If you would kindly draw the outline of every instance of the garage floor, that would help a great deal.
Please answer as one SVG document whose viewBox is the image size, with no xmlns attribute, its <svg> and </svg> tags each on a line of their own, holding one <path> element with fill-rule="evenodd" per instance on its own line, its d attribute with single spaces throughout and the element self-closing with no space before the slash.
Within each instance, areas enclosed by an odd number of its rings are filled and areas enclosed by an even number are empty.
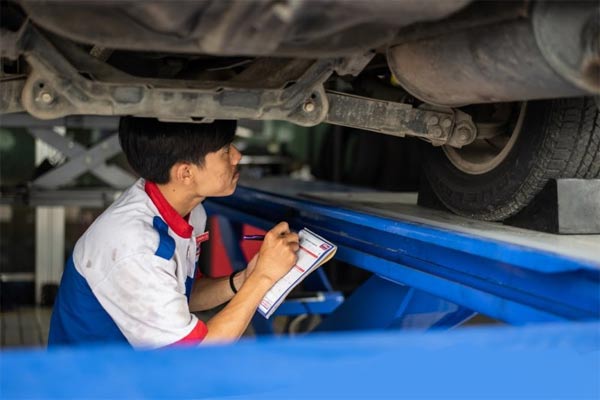
<svg viewBox="0 0 600 400">
<path fill-rule="evenodd" d="M 9 311 L 0 312 L 0 349 L 29 347 L 28 348 L 42 347 L 45 348 L 47 344 L 48 333 L 52 311 L 52 307 L 42 307 L 22 306 Z M 205 321 L 214 315 L 215 311 L 201 313 L 195 313 L 199 318 Z M 255 336 L 252 327 L 249 327 L 244 336 Z M 281 332 L 283 328 L 279 327 L 276 331 Z"/>
<path fill-rule="evenodd" d="M 15 347 L 45 347 L 47 343 L 48 331 L 52 308 L 20 307 L 13 310 L 0 313 L 0 348 Z"/>
</svg>

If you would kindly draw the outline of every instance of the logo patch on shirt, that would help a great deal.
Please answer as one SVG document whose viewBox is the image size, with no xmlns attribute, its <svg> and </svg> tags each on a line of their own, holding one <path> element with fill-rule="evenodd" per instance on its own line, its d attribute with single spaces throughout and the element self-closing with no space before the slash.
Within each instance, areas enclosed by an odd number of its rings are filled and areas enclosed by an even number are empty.
<svg viewBox="0 0 600 400">
<path fill-rule="evenodd" d="M 209 240 L 209 231 L 207 231 L 195 237 L 196 243 L 196 258 L 198 258 L 200 254 L 201 250 L 201 243 L 205 242 L 205 241 Z"/>
</svg>

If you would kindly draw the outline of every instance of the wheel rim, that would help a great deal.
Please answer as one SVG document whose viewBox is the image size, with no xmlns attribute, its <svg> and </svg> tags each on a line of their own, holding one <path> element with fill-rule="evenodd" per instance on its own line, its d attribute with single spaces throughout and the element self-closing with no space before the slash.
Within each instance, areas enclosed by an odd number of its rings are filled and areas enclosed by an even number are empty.
<svg viewBox="0 0 600 400">
<path fill-rule="evenodd" d="M 444 152 L 451 163 L 459 170 L 470 175 L 481 175 L 493 170 L 507 157 L 521 132 L 526 110 L 527 103 L 524 102 L 517 105 L 516 113 L 511 113 L 507 120 L 500 124 L 506 127 L 503 132 L 492 137 L 481 139 L 477 139 L 470 144 L 459 149 L 449 146 L 441 146 Z"/>
</svg>

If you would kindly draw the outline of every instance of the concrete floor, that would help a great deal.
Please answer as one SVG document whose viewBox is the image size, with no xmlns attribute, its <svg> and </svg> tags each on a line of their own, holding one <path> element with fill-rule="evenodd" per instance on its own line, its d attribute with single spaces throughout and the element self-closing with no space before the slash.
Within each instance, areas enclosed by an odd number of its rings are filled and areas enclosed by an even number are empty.
<svg viewBox="0 0 600 400">
<path fill-rule="evenodd" d="M 52 309 L 53 308 L 45 307 L 21 306 L 9 311 L 0 312 L 0 349 L 17 348 L 27 348 L 46 347 Z M 216 310 L 207 312 L 196 314 L 200 319 L 206 321 L 213 316 Z M 282 334 L 285 318 L 277 318 L 276 325 L 276 332 Z M 244 334 L 245 337 L 251 337 L 255 336 L 254 330 L 250 326 Z"/>
<path fill-rule="evenodd" d="M 23 306 L 10 311 L 0 312 L 0 348 L 29 347 L 46 347 L 51 313 L 51 308 L 27 307 Z"/>
</svg>

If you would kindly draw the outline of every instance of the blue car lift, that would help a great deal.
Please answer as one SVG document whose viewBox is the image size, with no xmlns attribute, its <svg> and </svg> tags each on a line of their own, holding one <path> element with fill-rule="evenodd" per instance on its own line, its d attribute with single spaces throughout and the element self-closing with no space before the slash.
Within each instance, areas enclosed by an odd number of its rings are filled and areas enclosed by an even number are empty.
<svg viewBox="0 0 600 400">
<path fill-rule="evenodd" d="M 410 214 L 372 207 L 357 206 L 350 201 L 342 201 L 342 207 L 332 204 L 332 195 L 344 198 L 360 197 L 360 193 L 341 194 L 314 190 L 314 184 L 281 180 L 255 182 L 253 187 L 239 187 L 233 196 L 211 199 L 205 203 L 208 212 L 226 217 L 228 221 L 222 221 L 222 227 L 228 224 L 233 228 L 222 230 L 231 234 L 223 239 L 236 265 L 246 264 L 239 248 L 239 224 L 243 223 L 266 229 L 281 221 L 288 221 L 293 229 L 308 228 L 338 245 L 337 259 L 372 272 L 373 276 L 344 301 L 339 293 L 333 292 L 323 273 L 316 276 L 321 283 L 319 288 L 325 295 L 320 311 L 312 298 L 308 305 L 328 316 L 315 330 L 325 331 L 403 328 L 447 328 L 459 325 L 478 313 L 515 325 L 537 322 L 580 321 L 598 320 L 600 313 L 600 239 L 598 235 L 582 236 L 560 236 L 531 232 L 496 224 L 473 221 L 439 212 L 419 209 Z M 295 299 L 288 308 L 281 306 L 280 314 L 301 312 L 302 308 Z M 307 194 L 318 200 L 306 199 Z"/>
<path fill-rule="evenodd" d="M 333 185 L 264 180 L 238 189 L 233 196 L 208 200 L 204 205 L 211 214 L 226 217 L 221 222 L 234 269 L 246 265 L 239 249 L 240 223 L 267 229 L 284 219 L 295 229 L 307 227 L 338 245 L 337 259 L 372 272 L 372 276 L 346 299 L 332 289 L 323 272 L 313 273 L 307 288 L 318 293 L 309 301 L 297 299 L 281 306 L 279 312 L 286 315 L 316 313 L 324 316 L 315 333 L 287 340 L 268 335 L 243 340 L 234 346 L 215 346 L 146 352 L 120 347 L 63 348 L 46 351 L 5 351 L 0 354 L 0 396 L 7 398 L 85 397 L 122 398 L 130 397 L 237 398 L 383 398 L 600 398 L 600 236 L 561 236 L 544 234 L 456 217 L 448 214 L 399 203 L 376 206 L 377 201 L 365 201 L 360 194 Z M 471 318 L 477 312 L 515 326 L 466 327 L 447 331 Z M 261 316 L 254 318 L 259 331 L 268 333 L 269 326 Z"/>
</svg>

